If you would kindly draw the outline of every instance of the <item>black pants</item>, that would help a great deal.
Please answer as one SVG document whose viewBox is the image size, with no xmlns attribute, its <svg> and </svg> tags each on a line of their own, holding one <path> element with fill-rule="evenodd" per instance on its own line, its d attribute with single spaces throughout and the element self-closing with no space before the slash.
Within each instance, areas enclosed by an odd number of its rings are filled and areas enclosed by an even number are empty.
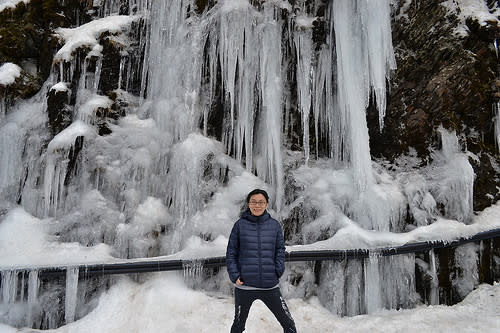
<svg viewBox="0 0 500 333">
<path fill-rule="evenodd" d="M 285 333 L 297 333 L 295 324 L 287 306 L 282 296 L 279 288 L 276 288 L 268 290 L 247 290 L 235 288 L 235 316 L 233 324 L 231 328 L 231 333 L 242 333 L 245 329 L 245 325 L 251 305 L 255 300 L 260 299 L 272 312 L 283 328 Z"/>
</svg>

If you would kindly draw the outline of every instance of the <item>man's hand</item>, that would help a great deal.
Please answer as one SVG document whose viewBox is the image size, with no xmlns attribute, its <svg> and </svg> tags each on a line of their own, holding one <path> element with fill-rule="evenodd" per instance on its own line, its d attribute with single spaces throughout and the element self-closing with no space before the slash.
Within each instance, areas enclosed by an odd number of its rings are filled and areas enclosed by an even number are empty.
<svg viewBox="0 0 500 333">
<path fill-rule="evenodd" d="M 242 284 L 243 286 L 243 283 L 240 279 L 239 277 L 236 282 L 236 284 L 241 286 Z"/>
</svg>

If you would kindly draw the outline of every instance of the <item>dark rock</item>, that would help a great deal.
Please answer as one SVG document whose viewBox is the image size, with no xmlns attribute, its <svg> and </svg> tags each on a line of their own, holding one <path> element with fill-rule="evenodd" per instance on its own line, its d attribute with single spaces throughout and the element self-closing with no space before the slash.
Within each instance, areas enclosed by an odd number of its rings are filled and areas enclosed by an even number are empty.
<svg viewBox="0 0 500 333">
<path fill-rule="evenodd" d="M 58 90 L 52 89 L 47 94 L 47 109 L 50 127 L 51 127 L 51 131 L 54 136 L 70 125 L 72 120 L 72 107 L 68 104 L 70 99 L 70 90 Z"/>
<path fill-rule="evenodd" d="M 112 91 L 118 88 L 118 80 L 120 73 L 120 64 L 122 56 L 120 52 L 124 45 L 117 44 L 109 35 L 101 36 L 101 40 L 100 44 L 103 45 L 103 50 L 102 65 L 99 86 L 100 91 L 104 94 L 107 94 Z"/>
<path fill-rule="evenodd" d="M 21 71 L 21 75 L 15 81 L 15 82 L 7 86 L 0 85 L 0 97 L 4 97 L 9 104 L 12 104 L 16 99 L 21 98 L 25 99 L 31 97 L 39 91 L 41 87 L 42 83 L 39 78 L 32 75 L 24 71 Z"/>
<path fill-rule="evenodd" d="M 199 14 L 203 13 L 204 11 L 209 9 L 214 6 L 215 2 L 214 0 L 195 0 L 196 8 L 196 12 Z"/>
<path fill-rule="evenodd" d="M 476 178 L 474 184 L 474 198 L 473 207 L 474 211 L 481 211 L 490 206 L 500 199 L 500 195 L 498 191 L 499 176 L 492 165 L 492 162 L 495 163 L 495 157 L 485 153 L 480 156 L 479 162 L 473 159 L 469 159 L 476 175 Z"/>
<path fill-rule="evenodd" d="M 67 186 L 69 185 L 71 180 L 77 173 L 77 165 L 82 165 L 78 163 L 77 163 L 80 156 L 80 153 L 83 147 L 84 141 L 84 137 L 82 136 L 77 136 L 74 144 L 71 148 L 68 155 L 68 163 L 67 170 L 64 182 L 64 185 Z"/>
<path fill-rule="evenodd" d="M 438 143 L 439 137 L 436 131 L 439 126 L 455 131 L 459 137 L 467 138 L 467 150 L 481 157 L 479 162 L 472 163 L 476 176 L 474 188 L 474 210 L 483 209 L 498 200 L 496 188 L 500 183 L 492 169 L 490 159 L 498 163 L 494 136 L 492 106 L 499 98 L 497 83 L 499 63 L 493 44 L 498 37 L 500 30 L 496 22 L 480 25 L 476 20 L 468 19 L 466 23 L 470 33 L 464 38 L 453 33 L 458 24 L 458 19 L 441 5 L 441 1 L 426 0 L 414 1 L 408 6 L 407 16 L 401 18 L 393 23 L 393 40 L 396 51 L 397 69 L 392 80 L 388 100 L 385 125 L 381 131 L 378 125 L 378 114 L 372 105 L 369 109 L 367 118 L 369 125 L 371 153 L 375 157 L 383 156 L 391 161 L 413 147 L 423 161 L 429 161 L 430 148 Z M 470 133 L 478 133 L 473 139 Z"/>
</svg>

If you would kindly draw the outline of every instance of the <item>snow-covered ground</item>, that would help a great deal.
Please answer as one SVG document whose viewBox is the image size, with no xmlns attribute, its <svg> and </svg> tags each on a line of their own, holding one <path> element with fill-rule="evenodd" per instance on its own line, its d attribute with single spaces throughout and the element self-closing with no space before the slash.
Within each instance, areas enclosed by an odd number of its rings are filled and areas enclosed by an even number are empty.
<svg viewBox="0 0 500 333">
<path fill-rule="evenodd" d="M 84 318 L 55 330 L 46 331 L 60 333 L 97 332 L 115 333 L 131 332 L 173 332 L 177 333 L 204 332 L 228 332 L 231 326 L 234 307 L 233 299 L 225 295 L 210 294 L 189 289 L 176 272 L 157 273 L 145 283 L 139 284 L 123 278 L 100 298 L 99 305 Z M 316 297 L 305 301 L 301 299 L 288 299 L 287 301 L 299 332 L 394 332 L 443 333 L 448 332 L 495 333 L 500 331 L 500 284 L 490 285 L 481 285 L 462 302 L 453 306 L 422 306 L 411 310 L 390 311 L 384 310 L 374 314 L 339 318 L 321 306 Z M 281 331 L 279 325 L 262 302 L 257 301 L 251 309 L 247 323 L 247 333 L 277 332 Z M 31 329 L 17 329 L 0 324 L 0 333 L 18 332 L 37 332 Z"/>
</svg>

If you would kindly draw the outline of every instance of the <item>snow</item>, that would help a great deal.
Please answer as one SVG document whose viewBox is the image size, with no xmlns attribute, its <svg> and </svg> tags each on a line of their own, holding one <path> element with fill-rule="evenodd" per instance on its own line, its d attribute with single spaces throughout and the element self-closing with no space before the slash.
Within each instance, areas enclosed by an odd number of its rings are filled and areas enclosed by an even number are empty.
<svg viewBox="0 0 500 333">
<path fill-rule="evenodd" d="M 453 220 L 438 218 L 437 221 L 430 225 L 420 227 L 405 233 L 381 232 L 367 230 L 361 227 L 353 221 L 348 221 L 346 226 L 342 228 L 332 237 L 326 240 L 307 245 L 298 245 L 286 247 L 288 251 L 327 250 L 359 249 L 362 248 L 374 249 L 404 245 L 404 244 L 429 241 L 452 241 L 462 237 L 470 237 L 478 233 L 498 228 L 500 228 L 500 203 L 486 209 L 479 215 L 473 219 L 473 223 L 467 224 Z"/>
<path fill-rule="evenodd" d="M 0 68 L 0 85 L 2 85 L 6 86 L 11 84 L 14 83 L 16 78 L 20 77 L 21 73 L 21 69 L 18 65 L 8 62 L 9 63 L 4 63 Z"/>
<path fill-rule="evenodd" d="M 107 109 L 111 107 L 113 103 L 111 99 L 106 96 L 99 95 L 93 94 L 95 95 L 88 96 L 87 100 L 79 107 L 78 112 L 78 118 L 87 124 L 93 125 L 94 117 L 95 112 L 100 108 Z"/>
<path fill-rule="evenodd" d="M 0 12 L 7 8 L 15 8 L 19 2 L 24 2 L 25 4 L 31 1 L 29 0 L 0 0 Z"/>
<path fill-rule="evenodd" d="M 177 273 L 168 272 L 155 274 L 144 283 L 139 284 L 123 277 L 101 297 L 96 308 L 86 316 L 72 323 L 47 332 L 61 333 L 96 332 L 116 333 L 121 332 L 222 332 L 229 331 L 234 313 L 234 304 L 232 298 L 226 295 L 206 293 L 188 288 Z M 500 284 L 492 285 L 481 285 L 463 301 L 453 306 L 423 306 L 407 310 L 382 310 L 373 314 L 340 318 L 322 307 L 316 297 L 305 300 L 293 298 L 286 300 L 299 332 L 311 333 L 316 332 L 381 332 L 385 333 L 398 332 L 418 333 L 423 332 L 434 333 L 474 332 L 495 333 L 500 329 Z M 281 332 L 279 325 L 271 313 L 262 302 L 258 301 L 253 304 L 248 319 L 245 332 L 251 333 L 262 332 Z M 0 332 L 5 333 L 18 331 L 8 326 L 0 324 Z"/>
<path fill-rule="evenodd" d="M 87 137 L 92 137 L 96 135 L 96 131 L 93 127 L 86 124 L 81 121 L 75 121 L 68 127 L 55 136 L 49 144 L 47 148 L 49 152 L 53 152 L 59 149 L 67 147 L 71 147 L 74 143 L 76 138 L 80 136 Z"/>
<path fill-rule="evenodd" d="M 468 28 L 466 27 L 465 20 L 469 17 L 479 20 L 478 21 L 482 26 L 486 25 L 488 21 L 498 22 L 498 17 L 500 14 L 500 9 L 497 7 L 491 14 L 485 0 L 447 0 L 441 4 L 450 10 L 450 11 L 455 13 L 458 17 L 461 23 L 461 25 L 456 29 L 456 33 L 461 36 L 466 36 L 468 33 Z"/>
<path fill-rule="evenodd" d="M 0 223 L 0 267 L 4 268 L 28 266 L 30 267 L 47 266 L 66 266 L 69 264 L 80 264 L 110 261 L 112 258 L 110 254 L 110 249 L 107 245 L 101 244 L 94 247 L 86 247 L 82 246 L 77 243 L 64 243 L 58 242 L 56 238 L 49 236 L 48 231 L 50 220 L 41 220 L 32 216 L 21 208 L 15 208 L 8 213 Z"/>
<path fill-rule="evenodd" d="M 64 91 L 69 91 L 68 85 L 64 82 L 59 82 L 52 86 L 50 90 L 53 90 L 57 92 Z"/>
<path fill-rule="evenodd" d="M 92 50 L 91 52 L 93 55 L 97 55 L 101 54 L 102 47 L 98 43 L 98 39 L 101 34 L 105 32 L 116 33 L 120 33 L 130 25 L 135 20 L 139 18 L 135 16 L 115 15 L 96 20 L 75 28 L 60 28 L 56 29 L 56 32 L 65 42 L 64 46 L 59 50 L 55 56 L 54 61 L 57 62 L 62 60 L 69 61 L 72 59 L 72 54 L 79 48 L 85 46 Z"/>
</svg>

